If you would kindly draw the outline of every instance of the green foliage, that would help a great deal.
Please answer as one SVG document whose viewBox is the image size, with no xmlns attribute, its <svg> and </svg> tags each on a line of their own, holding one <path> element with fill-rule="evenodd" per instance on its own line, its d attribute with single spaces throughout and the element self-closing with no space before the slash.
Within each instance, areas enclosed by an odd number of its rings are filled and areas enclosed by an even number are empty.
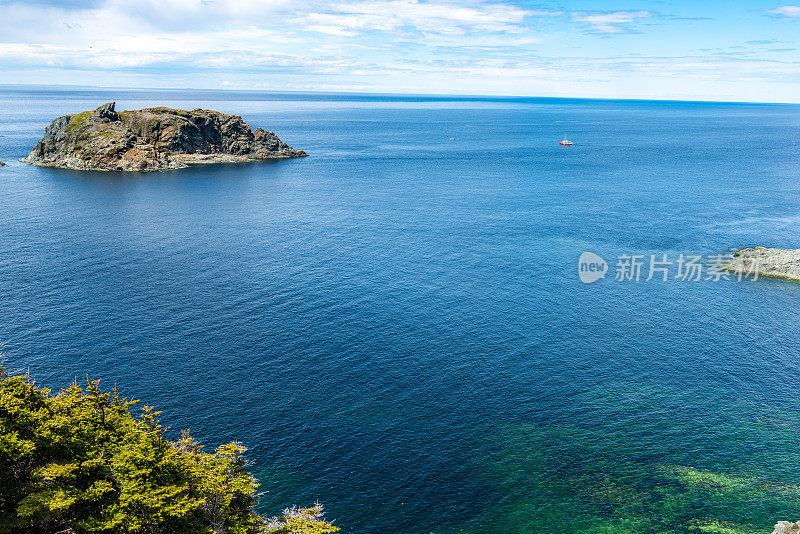
<svg viewBox="0 0 800 534">
<path fill-rule="evenodd" d="M 270 534 L 331 534 L 339 531 L 339 528 L 323 521 L 323 506 L 317 502 L 315 506 L 307 508 L 295 508 L 286 509 L 281 517 L 270 519 L 267 529 Z"/>
<path fill-rule="evenodd" d="M 101 392 L 98 381 L 88 381 L 83 388 L 76 383 L 54 395 L 50 390 L 37 387 L 25 376 L 8 376 L 0 366 L 0 534 L 99 533 L 159 534 L 164 533 L 215 533 L 242 534 L 274 531 L 253 511 L 258 485 L 246 469 L 245 446 L 235 442 L 220 446 L 212 453 L 205 452 L 186 430 L 176 443 L 165 439 L 158 412 L 150 406 L 142 406 L 138 415 L 132 413 L 138 402 L 122 398 L 116 389 L 111 392 Z M 338 531 L 315 515 L 312 521 L 278 531 L 320 534 Z"/>
<path fill-rule="evenodd" d="M 196 114 L 191 111 L 176 109 L 160 106 L 161 107 L 147 108 L 140 111 L 145 112 L 160 114 L 166 114 L 179 116 L 184 118 L 189 119 L 193 118 Z"/>
<path fill-rule="evenodd" d="M 71 135 L 79 128 L 80 128 L 91 115 L 93 111 L 85 111 L 80 113 L 72 115 L 70 121 L 68 128 L 68 134 Z"/>
</svg>

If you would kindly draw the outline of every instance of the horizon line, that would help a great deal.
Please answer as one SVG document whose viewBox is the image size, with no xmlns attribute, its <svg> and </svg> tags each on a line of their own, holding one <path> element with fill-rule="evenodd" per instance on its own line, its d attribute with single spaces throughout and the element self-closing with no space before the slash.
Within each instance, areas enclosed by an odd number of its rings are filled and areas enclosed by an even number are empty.
<svg viewBox="0 0 800 534">
<path fill-rule="evenodd" d="M 384 96 L 397 97 L 416 97 L 462 99 L 511 99 L 515 100 L 526 99 L 578 100 L 591 101 L 630 102 L 700 103 L 717 104 L 764 105 L 800 105 L 800 101 L 794 102 L 779 102 L 769 101 L 684 99 L 676 98 L 621 98 L 599 97 L 555 96 L 527 95 L 491 95 L 448 93 L 417 93 L 383 92 L 339 91 L 307 90 L 284 90 L 225 88 L 197 88 L 163 87 L 107 86 L 60 84 L 34 84 L 0 83 L 0 88 L 41 88 L 91 90 L 102 90 L 149 91 L 253 93 L 293 95 L 318 95 L 380 97 Z"/>
</svg>

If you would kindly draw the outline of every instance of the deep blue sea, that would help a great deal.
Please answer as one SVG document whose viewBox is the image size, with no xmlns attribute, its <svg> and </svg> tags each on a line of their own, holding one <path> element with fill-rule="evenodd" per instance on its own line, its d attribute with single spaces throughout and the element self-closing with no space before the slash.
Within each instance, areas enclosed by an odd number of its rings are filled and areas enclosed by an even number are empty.
<svg viewBox="0 0 800 534">
<path fill-rule="evenodd" d="M 259 510 L 270 516 L 288 505 L 321 501 L 342 532 L 359 534 L 768 532 L 777 520 L 800 520 L 800 283 L 777 280 L 689 280 L 646 278 L 650 256 L 710 255 L 755 245 L 800 249 L 800 106 L 515 98 L 457 98 L 205 92 L 4 88 L 0 95 L 0 226 L 0 339 L 9 369 L 28 369 L 39 384 L 58 389 L 87 374 L 159 408 L 173 435 L 187 427 L 209 447 L 236 439 L 246 444 L 264 494 Z M 54 117 L 93 108 L 113 99 L 119 110 L 162 105 L 188 109 L 200 107 L 236 114 L 310 154 L 309 158 L 235 166 L 213 166 L 149 174 L 95 173 L 39 168 L 20 163 Z M 577 261 L 584 250 L 608 260 L 609 275 L 593 284 L 580 283 Z M 640 282 L 613 280 L 619 255 L 644 256 Z M 557 144 L 566 134 L 576 145 L 566 148 Z"/>
</svg>

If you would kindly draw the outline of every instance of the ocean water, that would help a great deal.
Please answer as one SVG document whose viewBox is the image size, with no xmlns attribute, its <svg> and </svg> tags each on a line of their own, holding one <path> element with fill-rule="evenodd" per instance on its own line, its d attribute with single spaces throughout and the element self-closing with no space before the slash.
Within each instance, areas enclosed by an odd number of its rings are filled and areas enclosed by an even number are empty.
<svg viewBox="0 0 800 534">
<path fill-rule="evenodd" d="M 776 520 L 800 520 L 800 405 L 796 389 L 800 368 L 800 284 L 778 280 L 677 280 L 645 279 L 650 255 L 713 255 L 752 245 L 800 248 L 800 106 L 539 99 L 450 98 L 213 92 L 3 89 L 0 93 L 0 229 L 0 337 L 9 369 L 29 369 L 36 382 L 56 389 L 88 374 L 158 407 L 174 434 L 186 427 L 210 447 L 233 439 L 245 442 L 263 490 L 262 513 L 320 500 L 343 532 L 370 533 L 769 532 Z M 239 115 L 311 154 L 308 158 L 269 163 L 194 168 L 155 174 L 105 174 L 38 168 L 19 163 L 55 116 L 93 108 L 114 99 L 119 110 L 157 105 L 210 108 Z M 577 259 L 586 250 L 608 260 L 610 274 L 592 285 L 578 280 Z M 619 255 L 643 255 L 645 264 L 640 282 L 613 280 Z M 556 144 L 566 134 L 576 143 L 568 149 Z"/>
</svg>

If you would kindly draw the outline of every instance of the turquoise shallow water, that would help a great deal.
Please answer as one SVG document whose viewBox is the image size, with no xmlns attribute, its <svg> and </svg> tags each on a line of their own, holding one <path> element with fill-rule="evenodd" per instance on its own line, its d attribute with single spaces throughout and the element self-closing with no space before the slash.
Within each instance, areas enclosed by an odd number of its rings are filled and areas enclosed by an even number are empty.
<svg viewBox="0 0 800 534">
<path fill-rule="evenodd" d="M 28 368 L 39 383 L 58 388 L 87 373 L 159 407 L 174 430 L 187 427 L 210 446 L 237 438 L 249 446 L 254 470 L 264 485 L 263 512 L 320 499 L 346 533 L 548 532 L 768 532 L 776 519 L 800 519 L 800 405 L 794 392 L 800 364 L 800 285 L 779 280 L 623 283 L 607 279 L 586 286 L 577 279 L 577 258 L 592 250 L 613 264 L 619 254 L 714 254 L 753 244 L 800 249 L 800 107 L 788 106 L 525 99 L 454 99 L 243 93 L 115 91 L 38 91 L 5 89 L 0 98 L 0 216 L 0 335 L 9 368 Z M 210 108 L 238 114 L 312 156 L 275 163 L 186 169 L 162 174 L 98 174 L 36 168 L 19 163 L 54 116 L 95 107 L 113 99 L 122 110 L 155 105 Z M 565 133 L 577 144 L 566 150 L 556 143 Z"/>
</svg>

